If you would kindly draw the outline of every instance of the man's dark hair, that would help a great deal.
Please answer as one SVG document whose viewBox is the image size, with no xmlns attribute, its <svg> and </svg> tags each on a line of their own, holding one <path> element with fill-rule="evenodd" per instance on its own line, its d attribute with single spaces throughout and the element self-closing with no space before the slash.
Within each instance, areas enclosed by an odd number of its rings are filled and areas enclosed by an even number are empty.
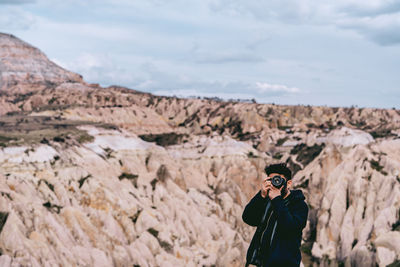
<svg viewBox="0 0 400 267">
<path fill-rule="evenodd" d="M 265 172 L 268 176 L 269 175 L 272 173 L 276 173 L 284 175 L 287 180 L 291 180 L 292 176 L 291 175 L 291 170 L 287 167 L 285 163 L 281 163 L 277 164 L 273 164 L 265 167 Z"/>
</svg>

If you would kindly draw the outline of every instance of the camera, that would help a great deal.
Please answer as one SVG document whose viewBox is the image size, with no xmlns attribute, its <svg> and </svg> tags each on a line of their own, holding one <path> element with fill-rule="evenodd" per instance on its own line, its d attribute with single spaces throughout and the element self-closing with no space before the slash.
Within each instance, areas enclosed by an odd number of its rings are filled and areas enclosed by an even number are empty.
<svg viewBox="0 0 400 267">
<path fill-rule="evenodd" d="M 274 187 L 279 188 L 286 183 L 286 180 L 280 176 L 278 175 L 273 176 L 270 180 L 271 180 L 271 183 Z"/>
</svg>

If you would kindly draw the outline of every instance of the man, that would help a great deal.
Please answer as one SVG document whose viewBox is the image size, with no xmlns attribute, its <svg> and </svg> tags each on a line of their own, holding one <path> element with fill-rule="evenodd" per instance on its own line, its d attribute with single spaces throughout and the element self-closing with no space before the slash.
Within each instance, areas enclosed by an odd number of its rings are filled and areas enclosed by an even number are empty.
<svg viewBox="0 0 400 267">
<path fill-rule="evenodd" d="M 261 185 L 261 189 L 250 201 L 246 206 L 242 215 L 243 221 L 249 225 L 257 227 L 256 231 L 251 241 L 246 258 L 246 267 L 250 264 L 260 267 L 299 267 L 301 259 L 300 248 L 302 236 L 302 231 L 306 224 L 308 213 L 308 207 L 304 200 L 306 200 L 301 190 L 291 190 L 292 184 L 290 169 L 286 167 L 286 164 L 274 164 L 266 167 L 265 172 L 267 176 L 263 178 Z M 279 175 L 283 180 L 283 184 L 277 189 L 271 182 L 271 178 L 276 179 Z"/>
</svg>

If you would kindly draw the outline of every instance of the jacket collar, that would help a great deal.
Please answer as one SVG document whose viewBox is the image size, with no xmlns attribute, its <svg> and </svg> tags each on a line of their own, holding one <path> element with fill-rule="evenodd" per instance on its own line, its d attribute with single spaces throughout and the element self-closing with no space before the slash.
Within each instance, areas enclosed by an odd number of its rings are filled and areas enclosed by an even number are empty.
<svg viewBox="0 0 400 267">
<path fill-rule="evenodd" d="M 296 190 L 291 190 L 291 192 L 286 199 L 287 199 L 291 202 L 295 202 L 300 201 L 305 199 L 305 197 L 303 193 L 300 189 L 294 189 Z"/>
</svg>

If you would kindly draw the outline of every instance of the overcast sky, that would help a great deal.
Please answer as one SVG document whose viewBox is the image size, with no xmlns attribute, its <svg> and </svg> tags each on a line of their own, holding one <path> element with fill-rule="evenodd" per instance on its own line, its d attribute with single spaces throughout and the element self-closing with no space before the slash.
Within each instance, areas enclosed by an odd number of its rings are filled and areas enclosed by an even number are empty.
<svg viewBox="0 0 400 267">
<path fill-rule="evenodd" d="M 254 98 L 260 103 L 292 104 L 400 108 L 400 0 L 338 0 L 332 1 L 310 0 L 191 0 L 61 0 L 0 0 L 0 32 L 11 33 L 38 48 L 59 65 L 82 75 L 87 82 L 99 83 L 103 86 L 118 85 L 162 95 L 190 96 L 194 95 L 249 99 Z"/>
</svg>

